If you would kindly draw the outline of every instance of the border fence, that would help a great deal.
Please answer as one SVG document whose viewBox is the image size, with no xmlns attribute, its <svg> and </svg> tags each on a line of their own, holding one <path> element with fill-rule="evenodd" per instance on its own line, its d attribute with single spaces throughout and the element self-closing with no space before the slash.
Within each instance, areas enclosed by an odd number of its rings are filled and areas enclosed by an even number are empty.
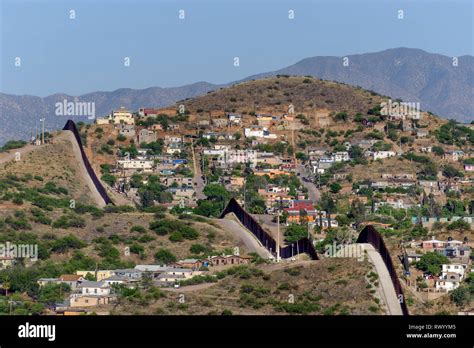
<svg viewBox="0 0 474 348">
<path fill-rule="evenodd" d="M 392 259 L 388 250 L 381 235 L 373 226 L 369 225 L 364 228 L 358 236 L 357 243 L 370 243 L 378 251 L 382 258 L 387 268 L 391 278 L 397 296 L 403 300 L 400 304 L 401 306 L 403 315 L 409 315 L 408 309 L 406 304 L 406 300 L 404 296 L 403 290 L 396 272 Z"/>
<path fill-rule="evenodd" d="M 64 130 L 68 130 L 72 132 L 79 146 L 81 153 L 82 158 L 86 169 L 96 188 L 106 204 L 113 204 L 112 200 L 108 196 L 104 187 L 97 177 L 84 151 L 81 139 L 79 133 L 75 124 L 72 120 L 68 120 L 63 129 Z"/>
<path fill-rule="evenodd" d="M 403 291 L 389 252 L 380 233 L 372 226 L 366 226 L 358 236 L 357 243 L 370 243 L 380 254 L 389 272 L 393 286 L 398 297 L 404 300 L 400 303 L 403 315 L 409 315 Z M 244 210 L 233 197 L 219 217 L 221 218 L 230 213 L 234 213 L 241 223 L 274 255 L 276 250 L 276 242 L 249 213 Z M 289 258 L 301 253 L 307 253 L 314 261 L 319 259 L 311 239 L 303 238 L 297 242 L 284 247 L 280 247 L 280 256 L 283 258 Z"/>
<path fill-rule="evenodd" d="M 229 213 L 234 213 L 239 220 L 261 243 L 268 250 L 274 255 L 276 254 L 276 248 L 277 244 L 274 238 L 268 234 L 256 220 L 249 213 L 244 210 L 233 197 L 229 202 L 224 210 L 221 214 L 220 218 L 222 218 Z M 311 239 L 303 238 L 294 243 L 291 244 L 284 247 L 280 247 L 280 256 L 283 258 L 289 258 L 302 253 L 307 253 L 313 260 L 317 260 L 318 258 L 315 248 Z"/>
</svg>

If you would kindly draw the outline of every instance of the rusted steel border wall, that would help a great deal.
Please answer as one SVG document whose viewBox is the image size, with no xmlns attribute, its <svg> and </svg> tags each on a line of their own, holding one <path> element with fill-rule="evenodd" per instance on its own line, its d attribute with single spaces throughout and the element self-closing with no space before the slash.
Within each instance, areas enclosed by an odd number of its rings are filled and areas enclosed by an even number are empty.
<svg viewBox="0 0 474 348">
<path fill-rule="evenodd" d="M 358 236 L 357 243 L 369 243 L 374 246 L 381 256 L 387 268 L 391 278 L 396 293 L 399 298 L 403 299 L 401 306 L 403 315 L 409 315 L 408 309 L 406 304 L 406 300 L 404 296 L 403 290 L 396 272 L 392 259 L 388 250 L 381 235 L 373 226 L 369 225 L 364 228 Z"/>
<path fill-rule="evenodd" d="M 72 120 L 68 120 L 66 124 L 62 130 L 68 130 L 72 132 L 79 146 L 81 153 L 82 158 L 86 169 L 96 188 L 106 204 L 113 204 L 112 200 L 108 196 L 104 187 L 97 177 L 85 153 L 79 133 L 75 124 Z"/>
<path fill-rule="evenodd" d="M 276 242 L 261 226 L 253 217 L 242 208 L 234 198 L 232 198 L 227 205 L 220 217 L 222 218 L 229 213 L 234 213 L 241 223 L 260 241 L 262 245 L 274 255 L 276 254 Z M 316 251 L 311 240 L 304 238 L 297 242 L 284 247 L 280 247 L 280 256 L 283 258 L 289 258 L 298 254 L 299 253 L 307 253 L 313 260 L 317 260 L 318 258 Z"/>
</svg>

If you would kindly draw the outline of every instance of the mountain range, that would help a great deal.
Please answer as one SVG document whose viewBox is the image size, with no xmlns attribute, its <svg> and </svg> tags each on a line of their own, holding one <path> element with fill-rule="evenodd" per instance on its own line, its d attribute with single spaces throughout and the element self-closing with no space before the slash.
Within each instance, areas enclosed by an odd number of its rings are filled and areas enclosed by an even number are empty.
<svg viewBox="0 0 474 348">
<path fill-rule="evenodd" d="M 239 82 L 281 75 L 310 76 L 361 87 L 395 99 L 401 99 L 408 102 L 419 102 L 422 110 L 431 112 L 441 117 L 466 122 L 474 121 L 474 57 L 468 55 L 457 57 L 457 63 L 451 57 L 426 52 L 420 49 L 404 48 L 395 48 L 378 52 L 352 55 L 346 57 L 322 56 L 306 58 L 288 67 L 247 77 L 242 80 L 218 85 L 205 82 L 199 82 L 183 86 L 167 88 L 154 87 L 143 89 L 132 89 L 124 88 L 109 92 L 94 92 L 75 97 L 64 94 L 56 94 L 42 98 L 37 96 L 0 94 L 0 145 L 11 139 L 27 139 L 34 130 L 40 118 L 45 117 L 48 130 L 63 128 L 68 116 L 55 116 L 55 104 L 64 100 L 94 102 L 96 116 L 103 116 L 110 113 L 113 109 L 123 106 L 131 110 L 136 110 L 140 107 L 163 107 L 184 99 L 206 94 L 207 92 Z M 86 117 L 74 116 L 75 121 L 91 121 Z"/>
</svg>

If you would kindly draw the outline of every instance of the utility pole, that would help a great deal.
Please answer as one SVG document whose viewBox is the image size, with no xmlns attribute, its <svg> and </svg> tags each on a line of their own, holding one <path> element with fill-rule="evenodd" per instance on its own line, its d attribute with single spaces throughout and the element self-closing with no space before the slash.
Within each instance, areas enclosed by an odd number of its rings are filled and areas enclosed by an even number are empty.
<svg viewBox="0 0 474 348">
<path fill-rule="evenodd" d="M 40 120 L 42 123 L 42 139 L 41 144 L 44 145 L 44 134 L 45 130 L 44 132 L 45 124 L 45 119 L 44 117 L 41 119 Z"/>
<path fill-rule="evenodd" d="M 247 207 L 246 206 L 246 177 L 244 180 L 244 185 L 243 190 L 244 190 L 243 195 L 244 201 L 243 200 L 244 211 Z"/>
<path fill-rule="evenodd" d="M 276 248 L 277 258 L 277 262 L 281 261 L 280 260 L 280 210 L 278 210 L 277 215 L 277 243 Z"/>
</svg>

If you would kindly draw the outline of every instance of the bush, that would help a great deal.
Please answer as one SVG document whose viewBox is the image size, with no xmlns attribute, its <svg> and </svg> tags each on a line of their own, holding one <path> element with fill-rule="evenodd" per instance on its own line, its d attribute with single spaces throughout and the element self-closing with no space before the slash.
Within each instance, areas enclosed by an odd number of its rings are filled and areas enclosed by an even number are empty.
<svg viewBox="0 0 474 348">
<path fill-rule="evenodd" d="M 150 223 L 150 229 L 154 231 L 159 235 L 166 235 L 171 233 L 175 234 L 173 238 L 180 238 L 176 234 L 178 231 L 184 239 L 194 240 L 198 238 L 199 234 L 195 229 L 180 221 L 176 220 L 163 219 L 163 220 L 154 221 Z"/>
<path fill-rule="evenodd" d="M 130 231 L 132 232 L 145 233 L 146 231 L 146 229 L 142 226 L 138 225 L 134 225 L 134 227 L 133 225 Z"/>
<path fill-rule="evenodd" d="M 52 226 L 55 228 L 58 228 L 67 229 L 71 227 L 80 228 L 82 228 L 86 226 L 85 220 L 79 216 L 72 214 L 68 214 L 70 215 L 62 215 L 59 219 L 54 222 Z"/>
<path fill-rule="evenodd" d="M 173 242 L 180 242 L 184 240 L 182 233 L 178 231 L 175 231 L 169 236 L 169 240 Z"/>
<path fill-rule="evenodd" d="M 194 254 L 199 254 L 204 253 L 210 250 L 209 249 L 209 248 L 201 244 L 192 244 L 190 248 L 190 252 Z"/>
<path fill-rule="evenodd" d="M 461 286 L 451 292 L 450 295 L 451 300 L 456 304 L 456 305 L 461 307 L 469 304 L 470 302 L 471 295 L 468 287 L 466 286 Z"/>
<path fill-rule="evenodd" d="M 142 255 L 145 251 L 144 247 L 136 243 L 135 243 L 130 246 L 130 252 L 134 253 L 135 254 Z"/>
<path fill-rule="evenodd" d="M 104 212 L 107 213 L 122 213 L 131 212 L 135 211 L 135 208 L 132 206 L 122 205 L 124 206 L 108 205 L 104 208 Z"/>
<path fill-rule="evenodd" d="M 5 151 L 11 150 L 12 149 L 16 149 L 24 147 L 27 143 L 26 141 L 20 140 L 9 140 L 11 141 L 7 141 L 4 146 L 0 147 L 0 152 Z"/>
<path fill-rule="evenodd" d="M 80 249 L 86 246 L 86 243 L 85 243 L 76 237 L 72 235 L 71 235 L 58 239 L 54 241 L 50 249 L 54 252 L 64 253 L 71 249 Z"/>
<path fill-rule="evenodd" d="M 103 176 L 102 174 L 101 180 L 108 184 L 109 186 L 113 187 L 116 181 L 116 177 L 111 174 L 104 174 Z"/>
<path fill-rule="evenodd" d="M 177 260 L 176 256 L 170 251 L 166 249 L 161 249 L 157 251 L 154 256 L 156 261 L 164 264 L 168 264 L 174 262 L 178 261 Z"/>
<path fill-rule="evenodd" d="M 470 228 L 470 224 L 466 221 L 462 219 L 459 219 L 451 223 L 447 226 L 447 230 L 451 231 L 454 230 L 468 231 L 472 228 Z"/>
</svg>

